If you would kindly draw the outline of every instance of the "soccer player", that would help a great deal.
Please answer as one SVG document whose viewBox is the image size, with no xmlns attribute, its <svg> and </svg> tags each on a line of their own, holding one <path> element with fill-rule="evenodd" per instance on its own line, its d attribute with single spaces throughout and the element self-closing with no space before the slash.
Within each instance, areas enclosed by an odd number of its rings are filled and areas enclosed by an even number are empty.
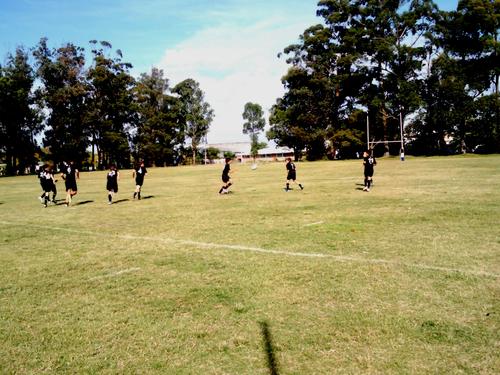
<svg viewBox="0 0 500 375">
<path fill-rule="evenodd" d="M 230 164 L 232 160 L 231 158 L 225 158 L 225 166 L 222 173 L 222 177 L 223 185 L 219 191 L 219 194 L 228 194 L 229 192 L 229 188 L 232 184 L 232 182 L 230 176 L 231 171 L 230 168 Z"/>
<path fill-rule="evenodd" d="M 41 183 L 43 187 L 44 192 L 42 196 L 43 198 L 42 203 L 44 203 L 44 207 L 47 207 L 48 203 L 50 200 L 50 193 L 52 193 L 52 203 L 55 203 L 55 196 L 57 195 L 57 191 L 55 183 L 56 181 L 54 178 L 53 172 L 51 167 L 45 164 L 45 167 L 40 175 Z"/>
<path fill-rule="evenodd" d="M 65 180 L 65 187 L 67 192 L 65 202 L 66 206 L 69 207 L 72 201 L 72 197 L 77 194 L 77 185 L 76 180 L 79 179 L 79 173 L 78 169 L 76 169 L 74 161 L 71 161 L 69 164 L 63 161 L 61 177 Z"/>
<path fill-rule="evenodd" d="M 107 183 L 106 188 L 108 191 L 108 204 L 112 204 L 112 199 L 113 201 L 114 194 L 118 192 L 118 187 L 119 173 L 115 165 L 113 164 L 112 164 L 109 171 L 107 175 Z"/>
<path fill-rule="evenodd" d="M 141 198 L 141 190 L 144 180 L 145 175 L 147 174 L 147 170 L 145 166 L 143 161 L 141 161 L 140 165 L 136 167 L 133 173 L 133 178 L 135 178 L 136 188 L 133 197 L 135 199 L 137 195 L 138 200 L 142 199 Z"/>
<path fill-rule="evenodd" d="M 287 192 L 292 189 L 290 189 L 290 183 L 292 182 L 298 184 L 298 185 L 302 191 L 304 189 L 303 185 L 296 180 L 296 167 L 291 158 L 289 156 L 287 159 L 286 157 L 287 180 L 286 185 L 285 192 Z"/>
<path fill-rule="evenodd" d="M 374 166 L 377 164 L 375 159 L 373 155 L 372 154 L 372 150 L 366 150 L 363 154 L 364 175 L 365 177 L 364 182 L 364 186 L 363 191 L 365 191 L 369 192 L 371 187 L 372 179 L 374 172 Z"/>
<path fill-rule="evenodd" d="M 44 184 L 45 182 L 43 178 L 44 170 L 47 165 L 43 165 L 43 167 L 38 165 L 35 168 L 35 172 L 39 180 L 40 185 L 42 190 L 42 194 L 40 195 L 38 199 L 43 203 L 44 202 L 45 192 L 45 188 Z"/>
</svg>

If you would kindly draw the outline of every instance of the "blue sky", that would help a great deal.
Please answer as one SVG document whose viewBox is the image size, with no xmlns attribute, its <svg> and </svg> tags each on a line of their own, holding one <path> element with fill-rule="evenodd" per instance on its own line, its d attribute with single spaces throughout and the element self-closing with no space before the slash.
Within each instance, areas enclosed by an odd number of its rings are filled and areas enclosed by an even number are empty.
<svg viewBox="0 0 500 375">
<path fill-rule="evenodd" d="M 55 47 L 70 42 L 88 49 L 88 41 L 93 39 L 110 41 L 114 49 L 122 49 L 124 60 L 132 63 L 134 76 L 148 71 L 154 66 L 162 68 L 173 85 L 186 78 L 193 78 L 199 81 L 206 94 L 206 99 L 213 107 L 216 115 L 208 137 L 209 142 L 245 141 L 248 137 L 242 134 L 242 113 L 244 104 L 249 101 L 259 103 L 266 111 L 284 91 L 279 78 L 286 72 L 287 67 L 283 60 L 276 57 L 287 45 L 294 43 L 305 28 L 320 21 L 315 15 L 317 0 L 79 0 L 0 0 L 0 61 L 4 61 L 7 54 L 15 51 L 16 46 L 34 47 L 42 36 L 48 37 L 49 46 Z M 437 0 L 439 8 L 448 10 L 456 7 L 457 0 Z"/>
</svg>

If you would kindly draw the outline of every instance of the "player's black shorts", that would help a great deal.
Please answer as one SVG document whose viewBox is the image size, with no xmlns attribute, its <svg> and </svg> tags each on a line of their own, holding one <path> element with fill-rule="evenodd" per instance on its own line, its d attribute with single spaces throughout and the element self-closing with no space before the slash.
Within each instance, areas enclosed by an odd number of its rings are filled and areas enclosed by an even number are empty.
<svg viewBox="0 0 500 375">
<path fill-rule="evenodd" d="M 365 177 L 372 177 L 374 173 L 374 170 L 372 169 L 365 169 L 364 174 Z"/>
<path fill-rule="evenodd" d="M 47 192 L 57 192 L 55 184 L 51 181 L 50 181 L 46 183 L 45 183 L 44 187 L 44 191 Z"/>
<path fill-rule="evenodd" d="M 41 182 L 41 186 L 44 192 L 50 192 L 51 190 L 51 188 L 49 182 L 45 180 L 46 181 L 42 180 Z"/>
<path fill-rule="evenodd" d="M 296 173 L 295 171 L 291 171 L 289 172 L 288 172 L 287 176 L 287 180 L 291 180 L 295 181 L 296 179 Z"/>
<path fill-rule="evenodd" d="M 229 182 L 230 178 L 229 175 L 227 175 L 223 174 L 222 177 L 222 181 L 225 183 Z"/>
<path fill-rule="evenodd" d="M 66 191 L 68 190 L 77 191 L 77 186 L 76 181 L 66 180 L 65 183 Z"/>
<path fill-rule="evenodd" d="M 144 180 L 143 178 L 139 179 L 135 178 L 137 179 L 135 181 L 136 185 L 141 186 L 143 185 Z"/>
<path fill-rule="evenodd" d="M 112 183 L 108 182 L 106 186 L 106 190 L 116 192 L 114 193 L 118 192 L 118 184 L 116 183 Z"/>
</svg>

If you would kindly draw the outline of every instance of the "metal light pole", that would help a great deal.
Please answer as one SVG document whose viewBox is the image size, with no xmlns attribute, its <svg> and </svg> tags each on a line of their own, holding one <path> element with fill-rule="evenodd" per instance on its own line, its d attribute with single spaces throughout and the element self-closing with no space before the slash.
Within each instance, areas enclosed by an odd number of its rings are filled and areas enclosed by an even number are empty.
<svg viewBox="0 0 500 375">
<path fill-rule="evenodd" d="M 367 111 L 367 147 L 368 151 L 370 149 L 369 132 L 369 116 Z"/>
<path fill-rule="evenodd" d="M 403 131 L 403 127 L 402 112 L 400 107 L 400 114 L 399 112 L 400 122 L 400 136 L 401 142 L 400 155 L 401 161 L 404 161 L 404 146 Z"/>
</svg>

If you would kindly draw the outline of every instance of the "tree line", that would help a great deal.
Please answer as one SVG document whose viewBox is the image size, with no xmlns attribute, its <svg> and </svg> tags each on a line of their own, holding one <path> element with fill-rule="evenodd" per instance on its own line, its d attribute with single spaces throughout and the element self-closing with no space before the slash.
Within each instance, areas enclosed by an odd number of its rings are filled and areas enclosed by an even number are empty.
<svg viewBox="0 0 500 375">
<path fill-rule="evenodd" d="M 400 124 L 404 124 L 404 149 L 419 156 L 471 151 L 480 147 L 485 152 L 500 152 L 499 98 L 500 48 L 498 41 L 500 2 L 496 0 L 460 0 L 455 11 L 441 11 L 432 0 L 320 0 L 317 7 L 317 15 L 322 18 L 322 23 L 310 27 L 301 35 L 299 43 L 288 46 L 283 53 L 291 67 L 282 79 L 286 92 L 272 107 L 269 121 L 271 126 L 267 136 L 281 146 L 292 147 L 298 155 L 305 149 L 307 158 L 312 160 L 324 157 L 332 150 L 340 149 L 345 153 L 352 153 L 367 145 L 367 120 L 369 124 L 370 142 L 379 154 L 399 153 L 401 145 L 390 140 L 402 140 Z"/>
<path fill-rule="evenodd" d="M 46 160 L 56 164 L 70 160 L 90 166 L 104 167 L 112 163 L 122 167 L 130 166 L 131 160 L 144 160 L 147 164 L 161 166 L 179 163 L 190 154 L 194 163 L 198 146 L 207 133 L 214 114 L 197 81 L 187 78 L 172 88 L 162 70 L 155 68 L 136 79 L 130 74 L 131 64 L 124 61 L 121 50 L 113 51 L 110 42 L 93 40 L 89 42 L 91 63 L 87 65 L 87 58 L 84 48 L 68 43 L 58 48 L 49 48 L 46 38 L 42 38 L 36 47 L 29 49 L 18 47 L 14 54 L 9 54 L 4 65 L 0 67 L 0 155 L 5 161 L 7 175 L 20 171 L 40 160 Z M 38 146 L 37 137 L 42 139 Z"/>
<path fill-rule="evenodd" d="M 455 11 L 441 11 L 432 0 L 319 0 L 316 13 L 323 21 L 306 29 L 301 35 L 298 43 L 286 47 L 282 53 L 290 67 L 282 79 L 285 92 L 270 109 L 268 138 L 278 145 L 293 148 L 298 159 L 304 153 L 309 160 L 324 158 L 337 149 L 348 156 L 366 147 L 368 121 L 370 142 L 378 154 L 399 153 L 401 145 L 392 141 L 404 139 L 405 152 L 417 155 L 431 155 L 470 151 L 479 148 L 486 152 L 500 152 L 499 94 L 500 50 L 498 39 L 500 4 L 499 0 L 460 0 Z M 68 43 L 58 48 L 50 48 L 45 37 L 36 46 L 28 50 L 19 46 L 0 68 L 0 158 L 5 160 L 8 174 L 23 169 L 38 160 L 49 160 L 56 164 L 64 159 L 103 167 L 113 162 L 122 168 L 139 159 L 158 166 L 178 164 L 187 160 L 196 163 L 198 147 L 206 136 L 214 114 L 198 82 L 189 78 L 172 87 L 162 71 L 156 68 L 135 78 L 130 74 L 131 64 L 123 60 L 123 54 L 106 41 L 90 40 L 88 55 L 83 47 Z M 243 113 L 243 132 L 250 136 L 253 156 L 266 144 L 259 142 L 258 134 L 266 124 L 259 104 L 247 103 Z"/>
</svg>

